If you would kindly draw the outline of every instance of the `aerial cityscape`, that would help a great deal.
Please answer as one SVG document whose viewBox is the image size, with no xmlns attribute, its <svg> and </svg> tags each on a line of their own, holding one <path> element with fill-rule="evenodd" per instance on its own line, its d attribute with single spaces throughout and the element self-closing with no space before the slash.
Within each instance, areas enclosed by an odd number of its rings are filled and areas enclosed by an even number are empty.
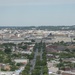
<svg viewBox="0 0 75 75">
<path fill-rule="evenodd" d="M 74 24 L 73 26 L 42 26 L 34 27 L 36 26 L 26 27 L 0 27 L 0 75 L 75 75 L 75 33 L 74 26 L 75 28 Z M 52 29 L 54 30 L 50 30 L 50 28 Z M 71 29 L 72 28 L 74 29 Z"/>
<path fill-rule="evenodd" d="M 0 0 L 0 75 L 75 75 L 75 0 Z"/>
</svg>

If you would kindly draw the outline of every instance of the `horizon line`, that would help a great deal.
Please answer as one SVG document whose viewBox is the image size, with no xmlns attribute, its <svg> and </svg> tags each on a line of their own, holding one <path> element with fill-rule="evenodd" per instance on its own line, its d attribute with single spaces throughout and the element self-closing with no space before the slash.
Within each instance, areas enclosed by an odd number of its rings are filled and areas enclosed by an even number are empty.
<svg viewBox="0 0 75 75">
<path fill-rule="evenodd" d="M 0 26 L 1 27 L 38 27 L 43 26 L 41 27 L 46 26 L 75 26 L 73 25 L 42 25 L 35 26 L 33 25 L 29 26 L 25 26 L 21 25 L 23 26 L 19 25 L 14 26 L 16 25 L 12 26 L 14 25 L 10 26 L 12 25 L 8 26 L 10 25 L 6 26 Z"/>
</svg>

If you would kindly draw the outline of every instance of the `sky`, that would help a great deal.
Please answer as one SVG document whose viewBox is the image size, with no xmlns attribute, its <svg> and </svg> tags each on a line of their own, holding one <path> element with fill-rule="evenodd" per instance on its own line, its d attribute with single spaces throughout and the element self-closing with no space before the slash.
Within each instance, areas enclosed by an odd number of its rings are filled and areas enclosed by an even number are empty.
<svg viewBox="0 0 75 75">
<path fill-rule="evenodd" d="M 50 26 L 48 25 L 52 26 L 59 25 L 61 26 L 64 25 L 66 26 L 71 25 L 75 25 L 75 0 L 0 0 L 0 26 L 48 26 L 46 25 Z"/>
</svg>

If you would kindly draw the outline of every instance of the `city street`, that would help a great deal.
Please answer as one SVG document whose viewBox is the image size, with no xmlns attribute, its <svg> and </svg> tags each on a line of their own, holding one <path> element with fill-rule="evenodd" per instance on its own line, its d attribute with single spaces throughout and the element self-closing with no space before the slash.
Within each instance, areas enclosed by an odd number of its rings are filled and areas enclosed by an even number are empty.
<svg viewBox="0 0 75 75">
<path fill-rule="evenodd" d="M 38 54 L 38 49 L 36 49 L 34 53 L 34 58 L 30 61 L 30 65 L 31 65 L 29 73 L 31 74 L 32 73 L 32 69 L 33 71 L 35 66 L 36 60 L 36 58 Z"/>
</svg>

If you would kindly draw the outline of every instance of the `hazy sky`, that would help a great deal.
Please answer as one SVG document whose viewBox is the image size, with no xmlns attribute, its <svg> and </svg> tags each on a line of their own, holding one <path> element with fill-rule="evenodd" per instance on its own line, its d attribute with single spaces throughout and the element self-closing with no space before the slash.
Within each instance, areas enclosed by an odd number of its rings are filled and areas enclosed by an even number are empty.
<svg viewBox="0 0 75 75">
<path fill-rule="evenodd" d="M 75 0 L 0 0 L 0 26 L 23 26 L 21 25 L 26 26 L 36 26 L 41 25 L 45 26 L 43 25 L 49 25 L 47 26 L 52 25 L 75 25 Z"/>
</svg>

